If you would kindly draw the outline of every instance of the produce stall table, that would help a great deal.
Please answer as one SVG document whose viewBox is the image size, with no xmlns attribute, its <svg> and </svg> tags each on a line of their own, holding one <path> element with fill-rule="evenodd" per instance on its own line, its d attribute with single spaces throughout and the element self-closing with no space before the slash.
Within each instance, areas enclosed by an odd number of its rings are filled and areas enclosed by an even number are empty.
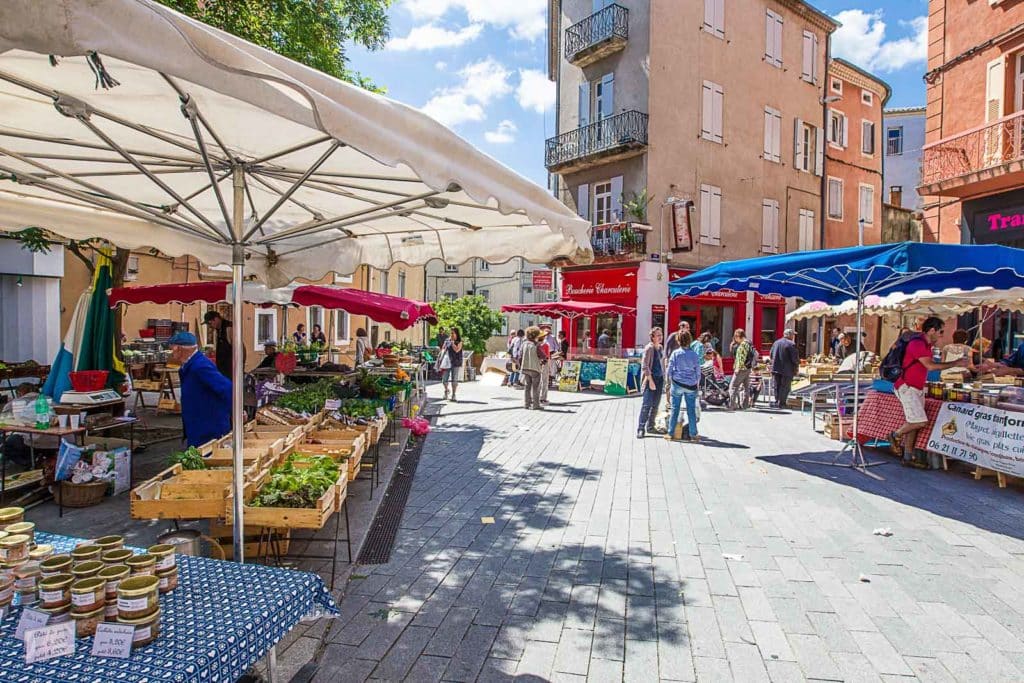
<svg viewBox="0 0 1024 683">
<path fill-rule="evenodd" d="M 900 427 L 906 422 L 902 406 L 898 398 L 893 394 L 873 390 L 869 390 L 860 408 L 857 439 L 863 443 L 871 441 L 887 441 L 889 434 Z M 940 400 L 926 398 L 926 413 L 929 425 L 918 432 L 914 446 L 916 450 L 927 451 L 928 437 L 944 402 Z"/>
<path fill-rule="evenodd" d="M 271 681 L 276 676 L 276 645 L 303 617 L 334 615 L 339 611 L 320 577 L 311 573 L 178 555 L 179 586 L 171 592 L 160 596 L 161 635 L 151 644 L 133 651 L 129 659 L 100 658 L 89 655 L 93 638 L 77 639 L 75 654 L 28 665 L 24 661 L 24 645 L 13 636 L 23 608 L 15 607 L 0 624 L 0 680 L 35 682 L 72 680 L 85 683 L 164 681 L 187 683 L 202 681 L 235 681 L 264 656 L 270 655 Z M 36 531 L 36 542 L 53 544 L 57 553 L 70 551 L 81 539 Z"/>
</svg>

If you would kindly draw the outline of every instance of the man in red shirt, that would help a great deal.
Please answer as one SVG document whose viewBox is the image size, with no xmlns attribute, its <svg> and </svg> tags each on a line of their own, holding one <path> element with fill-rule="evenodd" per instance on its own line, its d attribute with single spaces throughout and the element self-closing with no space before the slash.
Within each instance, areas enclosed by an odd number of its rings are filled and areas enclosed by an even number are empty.
<svg viewBox="0 0 1024 683">
<path fill-rule="evenodd" d="M 904 465 L 913 462 L 913 453 L 917 432 L 929 424 L 925 409 L 925 398 L 924 391 L 929 371 L 970 366 L 970 358 L 964 358 L 944 363 L 933 361 L 932 348 L 936 346 L 943 333 L 944 322 L 939 318 L 930 316 L 922 323 L 920 333 L 913 334 L 905 349 L 902 363 L 903 373 L 895 383 L 895 393 L 901 403 L 906 421 L 900 428 L 890 434 L 889 440 L 898 455 L 902 451 Z"/>
</svg>

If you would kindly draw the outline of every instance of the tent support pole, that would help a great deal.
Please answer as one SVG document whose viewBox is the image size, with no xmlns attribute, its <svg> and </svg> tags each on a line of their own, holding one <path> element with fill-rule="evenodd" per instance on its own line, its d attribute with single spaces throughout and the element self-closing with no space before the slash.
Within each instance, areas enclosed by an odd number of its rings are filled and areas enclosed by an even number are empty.
<svg viewBox="0 0 1024 683">
<path fill-rule="evenodd" d="M 857 297 L 856 332 L 855 348 L 856 360 L 854 364 L 854 394 L 853 417 L 853 430 L 852 439 L 846 442 L 844 446 L 830 462 L 800 459 L 805 463 L 851 468 L 879 481 L 884 481 L 884 478 L 870 471 L 869 467 L 885 464 L 884 461 L 869 462 L 865 459 L 862 448 L 858 440 L 860 393 L 860 370 L 865 352 L 860 351 L 862 336 L 862 323 L 864 303 L 864 292 L 859 292 Z M 850 450 L 850 462 L 841 464 L 839 460 L 847 450 Z M 837 388 L 837 408 L 841 410 L 843 406 L 839 398 Z"/>
<path fill-rule="evenodd" d="M 244 367 L 243 326 L 243 303 L 244 247 L 240 242 L 244 212 L 244 182 L 243 167 L 237 164 L 233 170 L 233 199 L 232 232 L 235 241 L 232 248 L 232 294 L 231 298 L 233 323 L 232 328 L 232 447 L 233 469 L 232 479 L 233 511 L 233 557 L 240 563 L 244 563 L 244 532 L 243 509 L 244 505 L 243 432 L 244 423 L 243 412 Z"/>
</svg>

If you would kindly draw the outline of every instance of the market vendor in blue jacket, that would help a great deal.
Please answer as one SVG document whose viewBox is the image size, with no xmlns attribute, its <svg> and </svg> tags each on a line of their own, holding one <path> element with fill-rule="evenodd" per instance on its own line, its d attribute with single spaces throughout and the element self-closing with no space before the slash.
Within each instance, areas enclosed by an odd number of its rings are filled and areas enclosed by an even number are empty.
<svg viewBox="0 0 1024 683">
<path fill-rule="evenodd" d="M 197 338 L 189 332 L 178 332 L 169 341 L 171 352 L 170 361 L 179 365 L 181 407 L 185 439 L 188 446 L 198 446 L 231 432 L 231 414 L 232 384 L 205 355 L 199 352 Z"/>
</svg>

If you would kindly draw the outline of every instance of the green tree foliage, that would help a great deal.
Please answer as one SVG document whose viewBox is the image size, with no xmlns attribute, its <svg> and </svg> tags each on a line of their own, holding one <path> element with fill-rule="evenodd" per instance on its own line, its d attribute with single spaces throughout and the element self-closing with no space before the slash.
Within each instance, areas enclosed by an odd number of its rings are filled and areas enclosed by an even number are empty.
<svg viewBox="0 0 1024 683">
<path fill-rule="evenodd" d="M 372 50 L 382 49 L 389 36 L 388 8 L 393 0 L 158 0 L 163 4 L 189 16 L 313 68 L 368 89 L 380 91 L 371 81 L 349 69 L 344 45 L 350 41 Z"/>
<path fill-rule="evenodd" d="M 461 331 L 465 348 L 480 353 L 486 352 L 486 342 L 493 335 L 501 331 L 503 319 L 500 313 L 489 308 L 487 302 L 482 296 L 475 295 L 451 299 L 443 299 L 432 304 L 438 318 L 438 326 L 447 330 L 454 326 Z"/>
</svg>

